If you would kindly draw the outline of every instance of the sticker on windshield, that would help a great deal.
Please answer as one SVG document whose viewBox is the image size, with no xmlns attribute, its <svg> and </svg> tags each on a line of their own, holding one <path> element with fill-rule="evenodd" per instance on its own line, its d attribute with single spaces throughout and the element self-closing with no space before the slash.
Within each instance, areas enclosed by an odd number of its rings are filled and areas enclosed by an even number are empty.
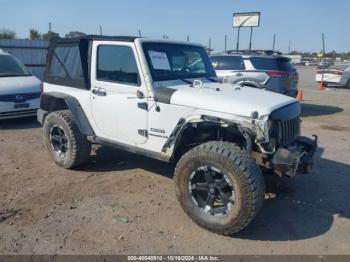
<svg viewBox="0 0 350 262">
<path fill-rule="evenodd" d="M 149 51 L 148 52 L 151 59 L 152 65 L 154 69 L 167 70 L 171 70 L 170 66 L 169 61 L 165 52 Z"/>
</svg>

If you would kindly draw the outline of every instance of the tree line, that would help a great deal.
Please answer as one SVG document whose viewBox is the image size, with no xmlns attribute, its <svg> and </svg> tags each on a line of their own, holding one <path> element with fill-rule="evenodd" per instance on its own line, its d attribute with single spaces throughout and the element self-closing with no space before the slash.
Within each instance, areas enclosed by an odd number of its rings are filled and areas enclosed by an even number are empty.
<svg viewBox="0 0 350 262">
<path fill-rule="evenodd" d="M 53 31 L 49 31 L 45 33 L 40 33 L 38 30 L 34 29 L 29 29 L 29 34 L 27 39 L 34 40 L 44 40 L 48 41 L 52 39 L 61 38 L 71 38 L 80 37 L 86 35 L 85 33 L 78 31 L 69 31 L 71 32 L 65 34 L 63 37 L 59 35 L 59 33 Z M 16 39 L 17 35 L 15 31 L 8 29 L 0 29 L 0 39 Z"/>
<path fill-rule="evenodd" d="M 350 52 L 347 52 L 339 53 L 334 50 L 333 51 L 326 53 L 325 52 L 325 57 L 333 59 L 333 60 L 339 57 L 343 60 L 346 60 L 350 59 Z M 319 58 L 318 54 L 323 52 L 324 51 L 319 51 L 319 53 L 315 52 L 305 52 L 293 51 L 288 54 L 293 55 L 300 55 L 305 58 Z"/>
</svg>

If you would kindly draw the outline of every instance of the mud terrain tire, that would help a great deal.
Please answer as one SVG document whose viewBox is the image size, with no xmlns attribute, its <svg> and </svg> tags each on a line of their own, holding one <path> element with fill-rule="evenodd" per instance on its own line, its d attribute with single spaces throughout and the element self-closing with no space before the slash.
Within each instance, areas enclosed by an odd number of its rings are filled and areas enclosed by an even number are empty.
<svg viewBox="0 0 350 262">
<path fill-rule="evenodd" d="M 231 235 L 240 231 L 246 227 L 256 216 L 263 204 L 265 191 L 265 185 L 263 176 L 255 161 L 247 152 L 236 145 L 228 142 L 219 142 L 215 141 L 201 144 L 188 152 L 180 159 L 176 166 L 174 179 L 177 198 L 184 210 L 192 220 L 202 227 L 210 231 L 220 234 L 227 235 Z M 198 191 L 208 187 L 203 184 L 211 186 L 210 192 L 202 198 L 206 201 L 212 202 L 212 209 L 207 210 L 208 205 L 200 207 L 200 198 L 204 193 Z M 226 189 L 224 198 L 221 198 L 222 194 L 220 187 L 215 188 L 215 183 L 229 180 L 230 184 Z M 221 214 L 213 213 L 215 209 L 221 210 L 225 210 L 223 203 L 228 203 L 227 206 L 232 207 Z M 227 200 L 231 186 L 233 187 L 230 203 Z M 207 174 L 206 170 L 211 174 L 208 178 L 212 183 L 201 182 L 207 179 Z M 194 187 L 192 183 L 195 178 L 200 180 Z M 210 200 L 216 197 L 216 193 L 219 197 L 214 202 Z M 198 197 L 198 202 L 195 198 L 195 192 Z M 231 203 L 234 193 L 234 199 L 233 204 Z"/>
<path fill-rule="evenodd" d="M 73 117 L 72 113 L 68 110 L 63 110 L 50 113 L 46 118 L 43 125 L 44 139 L 45 144 L 56 164 L 67 169 L 71 169 L 83 164 L 88 161 L 91 150 L 91 143 L 87 140 L 86 136 L 82 135 Z"/>
</svg>

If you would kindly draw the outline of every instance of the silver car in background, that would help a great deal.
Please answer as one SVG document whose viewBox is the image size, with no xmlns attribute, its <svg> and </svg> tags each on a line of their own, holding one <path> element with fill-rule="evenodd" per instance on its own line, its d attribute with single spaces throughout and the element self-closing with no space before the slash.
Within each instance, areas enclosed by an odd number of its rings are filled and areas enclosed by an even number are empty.
<svg viewBox="0 0 350 262">
<path fill-rule="evenodd" d="M 336 64 L 327 68 L 321 69 L 323 68 L 319 68 L 316 73 L 316 81 L 320 83 L 323 80 L 324 85 L 333 85 L 337 86 L 348 87 L 350 88 L 350 64 L 348 63 L 346 64 Z M 323 73 L 323 77 L 322 79 L 322 75 Z"/>
<path fill-rule="evenodd" d="M 286 95 L 293 97 L 297 97 L 298 90 L 297 86 L 298 82 L 298 74 L 296 70 L 292 65 L 289 58 L 282 56 L 281 54 L 270 51 L 241 51 L 237 52 L 229 51 L 224 53 L 216 54 L 211 56 L 212 63 L 219 79 L 233 83 L 238 84 L 244 83 L 246 85 L 258 88 L 264 88 L 270 91 Z"/>
<path fill-rule="evenodd" d="M 0 48 L 0 120 L 6 119 L 32 116 L 36 116 L 40 104 L 41 88 L 41 81 L 32 74 L 23 64 L 23 63 L 9 53 L 3 52 Z"/>
</svg>

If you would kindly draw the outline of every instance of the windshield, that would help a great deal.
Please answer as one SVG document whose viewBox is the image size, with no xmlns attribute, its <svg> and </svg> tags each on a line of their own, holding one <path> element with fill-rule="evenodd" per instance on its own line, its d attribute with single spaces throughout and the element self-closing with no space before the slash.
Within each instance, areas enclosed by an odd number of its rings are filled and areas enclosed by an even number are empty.
<svg viewBox="0 0 350 262">
<path fill-rule="evenodd" d="M 25 66 L 16 59 L 13 57 L 9 55 L 0 55 L 0 77 L 5 77 L 24 76 L 30 76 L 31 74 L 25 67 Z"/>
<path fill-rule="evenodd" d="M 154 81 L 160 81 L 180 79 L 208 77 L 216 77 L 216 75 L 206 51 L 201 47 L 182 44 L 158 43 L 143 43 L 143 49 Z"/>
</svg>

